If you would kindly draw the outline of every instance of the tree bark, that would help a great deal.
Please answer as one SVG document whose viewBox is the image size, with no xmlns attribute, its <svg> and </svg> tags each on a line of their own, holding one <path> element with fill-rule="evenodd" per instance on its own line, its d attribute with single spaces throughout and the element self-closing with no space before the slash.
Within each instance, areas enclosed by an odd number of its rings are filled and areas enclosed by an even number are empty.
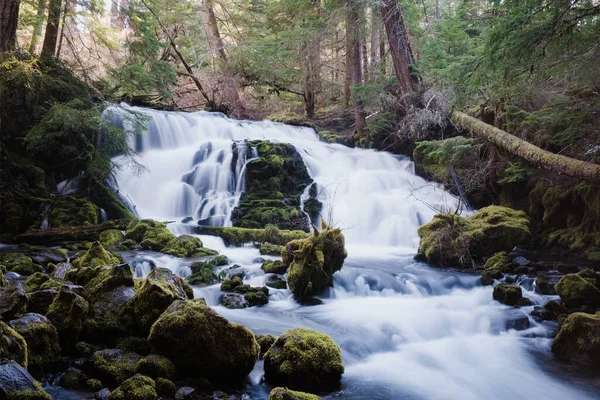
<svg viewBox="0 0 600 400">
<path fill-rule="evenodd" d="M 359 18 L 356 0 L 347 0 L 347 17 L 346 24 L 347 46 L 346 50 L 347 52 L 347 81 L 349 78 L 349 83 L 356 88 L 362 84 L 361 52 L 360 35 L 360 27 Z M 366 121 L 362 97 L 356 93 L 353 97 L 356 129 L 360 135 L 366 126 Z"/>
<path fill-rule="evenodd" d="M 320 84 L 320 62 L 321 64 L 320 54 L 321 40 L 319 36 L 311 40 L 307 40 L 304 47 L 305 55 L 305 72 L 304 95 L 303 94 L 306 116 L 310 118 L 314 117 L 317 94 Z"/>
<path fill-rule="evenodd" d="M 600 184 L 600 165 L 579 160 L 552 153 L 499 129 L 461 112 L 453 111 L 450 117 L 452 123 L 458 128 L 481 137 L 510 153 L 527 161 L 535 166 L 582 180 L 597 184 Z"/>
<path fill-rule="evenodd" d="M 436 19 L 439 20 L 441 19 L 440 5 L 440 1 L 439 0 L 435 0 L 435 7 Z"/>
<path fill-rule="evenodd" d="M 207 35 L 210 49 L 212 54 L 215 55 L 227 65 L 227 57 L 224 48 L 224 44 L 219 31 L 216 17 L 214 11 L 214 0 L 202 0 L 202 4 L 204 9 L 204 25 Z"/>
<path fill-rule="evenodd" d="M 386 73 L 386 59 L 385 61 L 386 53 L 386 47 L 385 42 L 386 44 L 385 35 L 385 27 L 381 23 L 379 34 L 380 34 L 379 43 L 380 43 L 379 52 L 380 56 L 379 57 L 379 61 L 380 73 L 383 75 L 387 74 Z"/>
<path fill-rule="evenodd" d="M 353 22 L 354 18 L 358 19 L 358 15 L 349 9 L 346 14 L 345 31 L 346 50 L 345 65 L 344 95 L 344 107 L 350 107 L 351 87 L 353 81 L 354 63 L 355 65 L 354 57 L 356 56 L 353 50 L 355 46 L 353 40 L 354 35 L 353 30 L 354 32 Z M 346 0 L 347 4 L 352 4 L 352 0 Z"/>
<path fill-rule="evenodd" d="M 23 234 L 17 235 L 15 239 L 17 243 L 40 244 L 47 244 L 62 243 L 70 241 L 97 241 L 101 232 L 110 229 L 124 230 L 131 221 L 126 219 L 121 219 L 117 220 L 112 220 L 96 225 L 86 225 L 70 227 L 52 228 L 41 230 L 31 230 Z"/>
<path fill-rule="evenodd" d="M 36 19 L 34 25 L 34 29 L 30 43 L 29 47 L 29 51 L 32 55 L 35 53 L 38 43 L 42 33 L 43 23 L 45 15 L 46 9 L 46 0 L 38 0 L 37 7 L 37 12 Z"/>
<path fill-rule="evenodd" d="M 377 8 L 373 7 L 371 10 L 371 18 L 370 25 L 371 30 L 370 45 L 370 63 L 369 70 L 371 74 L 374 74 L 378 67 L 379 61 L 379 53 L 380 49 L 379 36 L 379 30 L 380 28 L 377 14 L 378 12 Z"/>
<path fill-rule="evenodd" d="M 41 52 L 48 54 L 55 55 L 57 45 L 60 21 L 61 13 L 62 0 L 50 0 L 48 8 L 48 17 L 42 50 Z"/>
<path fill-rule="evenodd" d="M 368 77 L 368 65 L 369 67 L 368 56 L 369 54 L 368 50 L 366 37 L 362 37 L 361 40 L 361 45 L 362 67 L 362 73 L 363 83 L 366 83 L 367 75 Z"/>
<path fill-rule="evenodd" d="M 20 0 L 2 0 L 0 3 L 0 52 L 7 52 L 13 49 L 17 43 L 17 38 L 16 33 L 17 29 Z"/>
<path fill-rule="evenodd" d="M 416 77 L 412 75 L 409 66 L 414 64 L 414 56 L 409 42 L 408 35 L 403 19 L 399 4 L 396 0 L 382 0 L 381 13 L 383 22 L 386 29 L 395 74 L 398 80 L 401 94 L 407 94 L 411 93 L 415 90 L 416 82 Z"/>
</svg>

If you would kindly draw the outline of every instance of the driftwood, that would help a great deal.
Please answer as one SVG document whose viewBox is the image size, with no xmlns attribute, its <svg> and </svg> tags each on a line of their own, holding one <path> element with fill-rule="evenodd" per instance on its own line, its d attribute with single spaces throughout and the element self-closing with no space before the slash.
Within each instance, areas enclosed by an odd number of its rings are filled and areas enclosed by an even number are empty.
<svg viewBox="0 0 600 400">
<path fill-rule="evenodd" d="M 103 231 L 111 229 L 125 230 L 130 221 L 126 219 L 120 219 L 118 220 L 112 220 L 96 225 L 86 225 L 69 227 L 53 228 L 38 230 L 32 230 L 16 236 L 15 241 L 18 243 L 26 243 L 34 245 L 46 245 L 74 241 L 94 241 L 98 240 L 99 234 Z"/>
<path fill-rule="evenodd" d="M 575 159 L 546 151 L 528 142 L 461 112 L 453 111 L 450 116 L 451 122 L 458 128 L 483 138 L 514 155 L 521 158 L 538 167 L 581 180 L 597 184 L 600 184 L 600 165 Z"/>
</svg>

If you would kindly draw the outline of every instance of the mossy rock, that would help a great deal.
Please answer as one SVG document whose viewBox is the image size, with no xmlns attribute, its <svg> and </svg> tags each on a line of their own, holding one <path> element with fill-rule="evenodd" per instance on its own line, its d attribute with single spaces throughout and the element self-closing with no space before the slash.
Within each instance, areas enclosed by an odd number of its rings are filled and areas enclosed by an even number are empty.
<svg viewBox="0 0 600 400">
<path fill-rule="evenodd" d="M 310 127 L 314 128 L 314 126 L 310 120 L 303 116 L 294 112 L 287 112 L 281 113 L 271 114 L 264 119 L 288 125 Z"/>
<path fill-rule="evenodd" d="M 146 250 L 160 251 L 167 246 L 170 242 L 175 240 L 176 236 L 167 229 L 166 224 L 153 220 L 147 219 L 136 221 L 131 222 L 126 229 L 125 238 L 132 240 L 140 244 Z"/>
<path fill-rule="evenodd" d="M 28 297 L 21 282 L 17 282 L 7 286 L 0 287 L 0 318 L 9 320 L 25 310 L 28 303 Z"/>
<path fill-rule="evenodd" d="M 531 239 L 531 234 L 529 228 L 529 220 L 524 212 L 500 206 L 489 206 L 481 209 L 469 217 L 463 217 L 459 215 L 450 213 L 442 213 L 435 215 L 432 221 L 418 228 L 420 243 L 417 257 L 425 259 L 434 266 L 451 267 L 472 267 L 473 262 L 479 262 L 485 257 L 504 251 L 509 252 L 516 246 L 528 243 Z"/>
<path fill-rule="evenodd" d="M 88 378 L 82 371 L 76 368 L 70 367 L 61 376 L 59 382 L 60 386 L 65 389 L 76 390 L 85 386 Z"/>
<path fill-rule="evenodd" d="M 169 270 L 165 268 L 156 268 L 145 278 L 142 284 L 135 294 L 134 303 L 135 316 L 141 330 L 145 333 L 149 332 L 151 327 L 163 312 L 176 300 L 187 300 L 188 296 L 182 285 L 183 281 L 179 276 L 175 275 Z"/>
<path fill-rule="evenodd" d="M 0 320 L 0 359 L 8 359 L 13 360 L 25 368 L 28 368 L 28 347 L 24 338 L 16 331 L 4 322 Z"/>
<path fill-rule="evenodd" d="M 40 372 L 52 370 L 60 359 L 61 350 L 57 330 L 45 316 L 33 313 L 28 313 L 15 320 L 10 321 L 9 325 L 24 338 L 27 343 L 27 349 L 28 369 L 31 371 Z"/>
<path fill-rule="evenodd" d="M 18 273 L 21 275 L 32 275 L 37 272 L 42 272 L 42 266 L 33 262 L 32 258 L 20 253 L 4 253 L 0 255 L 0 264 L 5 266 L 7 271 L 10 271 Z"/>
<path fill-rule="evenodd" d="M 156 391 L 156 384 L 152 378 L 138 374 L 123 382 L 120 386 L 110 393 L 107 400 L 154 400 L 158 399 L 158 395 Z"/>
<path fill-rule="evenodd" d="M 564 361 L 570 362 L 581 366 L 594 369 L 597 372 L 600 367 L 600 313 L 595 315 L 577 312 L 569 315 L 561 325 L 559 331 L 552 344 L 552 350 L 556 357 Z"/>
<path fill-rule="evenodd" d="M 600 307 L 600 291 L 596 286 L 579 274 L 569 274 L 562 277 L 554 287 L 556 292 L 561 298 L 561 299 L 568 308 L 578 308 L 583 306 L 596 307 Z"/>
<path fill-rule="evenodd" d="M 270 392 L 269 396 L 269 400 L 321 400 L 321 397 L 313 394 L 296 391 L 281 387 L 276 387 Z"/>
<path fill-rule="evenodd" d="M 29 373 L 25 368 L 13 360 L 0 359 L 0 393 L 3 399 L 10 400 L 52 400 L 51 396 L 43 390 L 41 386 Z"/>
<path fill-rule="evenodd" d="M 172 397 L 176 394 L 177 387 L 174 382 L 168 379 L 159 377 L 155 379 L 156 388 L 157 394 Z"/>
<path fill-rule="evenodd" d="M 277 338 L 275 336 L 268 334 L 270 335 L 256 335 L 257 344 L 258 343 L 260 347 L 260 351 L 259 358 L 262 359 L 264 355 L 270 348 L 273 345 Z"/>
<path fill-rule="evenodd" d="M 49 215 L 49 227 L 54 228 L 87 225 L 94 225 L 98 224 L 99 208 L 91 202 L 85 199 L 72 196 L 60 196 L 53 201 Z"/>
<path fill-rule="evenodd" d="M 298 230 L 290 230 L 256 229 L 248 228 L 226 227 L 198 226 L 199 234 L 202 234 L 221 237 L 227 246 L 241 246 L 248 243 L 262 243 L 267 241 L 273 244 L 284 245 L 290 241 L 298 239 L 302 239 L 307 237 L 311 234 Z"/>
<path fill-rule="evenodd" d="M 134 300 L 135 292 L 132 279 L 130 285 L 120 285 L 112 289 L 102 291 L 90 298 L 90 307 L 89 318 L 85 321 L 83 331 L 86 339 L 100 341 L 113 346 L 118 338 L 125 337 L 130 335 L 137 330 L 137 326 L 134 314 Z"/>
<path fill-rule="evenodd" d="M 107 266 L 121 263 L 123 258 L 116 254 L 106 250 L 99 242 L 94 242 L 89 250 L 82 256 L 74 260 L 72 264 L 75 268 L 86 267 L 94 267 L 102 265 L 106 265 Z"/>
<path fill-rule="evenodd" d="M 89 379 L 86 381 L 86 385 L 91 391 L 96 392 L 97 392 L 100 390 L 104 387 L 101 381 L 97 379 Z"/>
<path fill-rule="evenodd" d="M 232 291 L 236 288 L 244 284 L 242 280 L 239 276 L 235 276 L 235 277 L 229 279 L 225 279 L 222 283 L 220 287 L 221 291 Z"/>
<path fill-rule="evenodd" d="M 256 306 L 261 306 L 267 304 L 269 300 L 268 295 L 268 290 L 265 286 L 261 288 L 253 288 L 249 290 L 244 293 L 244 298 L 248 303 L 249 307 Z"/>
<path fill-rule="evenodd" d="M 284 246 L 271 244 L 272 243 L 262 243 L 259 249 L 259 253 L 262 255 L 280 256 L 281 252 L 282 251 Z"/>
<path fill-rule="evenodd" d="M 153 379 L 160 378 L 174 379 L 177 375 L 177 371 L 175 366 L 168 358 L 154 354 L 150 354 L 137 362 L 136 367 L 136 372 L 143 375 L 153 378 Z"/>
<path fill-rule="evenodd" d="M 266 273 L 285 274 L 287 270 L 288 266 L 289 265 L 285 265 L 282 261 L 278 260 L 266 260 L 262 265 L 261 267 L 265 272 Z"/>
<path fill-rule="evenodd" d="M 335 390 L 339 387 L 344 368 L 341 351 L 335 342 L 328 336 L 313 330 L 298 328 L 283 332 L 277 339 L 264 356 L 265 380 L 273 385 L 281 385 L 296 390 L 301 390 L 316 393 Z"/>
<path fill-rule="evenodd" d="M 80 273 L 85 276 L 81 280 L 77 276 L 77 280 L 82 282 L 85 289 L 91 299 L 106 293 L 121 286 L 130 287 L 134 287 L 133 274 L 133 269 L 127 264 L 118 264 L 111 267 L 101 266 L 94 269 L 82 268 L 84 271 Z M 67 273 L 67 276 L 74 276 L 79 275 L 75 271 L 71 274 Z M 88 280 L 87 278 L 92 278 Z"/>
<path fill-rule="evenodd" d="M 253 368 L 259 354 L 259 347 L 252 332 L 239 324 L 231 323 L 207 306 L 203 299 L 183 301 L 175 301 L 160 317 L 152 327 L 148 339 L 155 353 L 169 358 L 175 365 L 180 373 L 211 380 L 231 383 L 241 381 Z"/>
<path fill-rule="evenodd" d="M 108 230 L 102 231 L 99 235 L 98 241 L 101 243 L 104 248 L 115 249 L 125 240 L 125 235 L 120 230 L 114 229 L 110 229 Z"/>
<path fill-rule="evenodd" d="M 494 287 L 493 294 L 493 299 L 510 306 L 516 306 L 522 298 L 522 289 L 518 286 L 504 283 L 500 283 Z"/>
<path fill-rule="evenodd" d="M 142 357 L 135 353 L 128 352 L 124 352 L 118 349 L 107 349 L 95 352 L 93 356 L 94 365 L 94 369 L 98 375 L 107 380 L 119 384 L 130 378 L 136 374 L 136 364 Z"/>
<path fill-rule="evenodd" d="M 65 351 L 72 349 L 78 341 L 83 325 L 84 320 L 86 319 L 89 308 L 88 302 L 82 297 L 70 290 L 67 286 L 63 286 L 58 293 L 51 304 L 46 315 L 58 331 L 61 348 Z"/>
<path fill-rule="evenodd" d="M 174 240 L 169 242 L 165 247 L 161 249 L 161 252 L 179 257 L 200 257 L 219 254 L 215 251 L 204 247 L 202 242 L 198 237 L 186 235 L 181 235 Z"/>
<path fill-rule="evenodd" d="M 271 288 L 278 289 L 286 289 L 287 287 L 287 282 L 284 280 L 278 277 L 273 277 L 276 279 L 271 279 L 265 283 L 266 286 Z"/>
<path fill-rule="evenodd" d="M 45 315 L 48 311 L 51 304 L 58 293 L 58 290 L 52 289 L 46 289 L 33 292 L 28 295 L 28 299 L 27 310 L 34 313 Z"/>
<path fill-rule="evenodd" d="M 150 346 L 146 337 L 135 337 L 131 336 L 131 337 L 122 338 L 118 339 L 116 347 L 121 350 L 125 352 L 131 352 L 136 353 L 144 357 L 150 354 L 151 350 Z"/>
<path fill-rule="evenodd" d="M 40 290 L 53 289 L 60 289 L 65 282 L 61 280 L 54 279 L 47 274 L 41 272 L 37 272 L 27 278 L 23 284 L 26 292 L 29 293 Z"/>
<path fill-rule="evenodd" d="M 507 252 L 503 251 L 504 252 L 499 252 L 495 254 L 487 260 L 484 266 L 484 270 L 492 270 L 500 272 L 509 272 L 506 270 L 511 266 L 512 262 L 511 258 Z"/>
<path fill-rule="evenodd" d="M 347 252 L 345 248 L 345 239 L 340 229 L 330 229 L 324 223 L 322 232 L 315 231 L 313 235 L 306 239 L 296 240 L 288 243 L 282 252 L 283 262 L 288 268 L 287 283 L 294 295 L 298 299 L 310 297 L 322 291 L 333 284 L 333 274 L 342 268 Z"/>
</svg>

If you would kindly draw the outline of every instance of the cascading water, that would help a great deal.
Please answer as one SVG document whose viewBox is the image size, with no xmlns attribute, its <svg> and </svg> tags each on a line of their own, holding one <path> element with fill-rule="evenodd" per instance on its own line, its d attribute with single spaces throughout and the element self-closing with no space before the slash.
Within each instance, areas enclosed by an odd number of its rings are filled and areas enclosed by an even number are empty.
<svg viewBox="0 0 600 400">
<path fill-rule="evenodd" d="M 341 399 L 452 399 L 469 400 L 492 399 L 594 399 L 600 394 L 600 384 L 580 377 L 573 383 L 552 359 L 550 351 L 550 334 L 556 325 L 551 323 L 539 324 L 527 317 L 532 307 L 512 309 L 492 300 L 492 288 L 480 286 L 477 276 L 434 269 L 412 260 L 418 242 L 417 227 L 431 219 L 437 208 L 457 209 L 457 200 L 437 187 L 415 176 L 410 160 L 378 152 L 322 143 L 312 130 L 267 122 L 233 121 L 219 114 L 199 113 L 172 113 L 133 108 L 150 117 L 148 131 L 131 145 L 139 152 L 139 161 L 149 170 L 139 176 L 125 170 L 116 175 L 120 195 L 131 200 L 140 216 L 165 220 L 180 220 L 187 217 L 220 225 L 229 225 L 231 212 L 243 190 L 244 167 L 248 160 L 244 140 L 262 139 L 293 144 L 302 156 L 310 174 L 318 186 L 318 197 L 323 203 L 323 219 L 343 228 L 347 239 L 349 255 L 341 271 L 334 275 L 334 287 L 320 297 L 325 303 L 311 308 L 295 303 L 288 289 L 270 289 L 268 305 L 231 311 L 221 305 L 219 285 L 193 289 L 196 297 L 204 297 L 209 305 L 230 320 L 244 324 L 258 334 L 277 334 L 299 326 L 328 333 L 341 347 L 346 368 L 341 391 L 334 396 Z M 255 247 L 227 248 L 219 237 L 200 236 L 206 247 L 216 249 L 244 271 L 245 282 L 253 286 L 264 285 L 272 275 L 261 270 Z M 122 255 L 136 270 L 136 276 L 142 276 L 155 266 L 165 267 L 184 277 L 190 274 L 189 261 L 158 253 L 126 253 Z M 267 399 L 270 387 L 262 381 L 262 362 L 258 362 L 248 381 L 248 389 L 256 399 Z M 552 297 L 535 295 L 529 282 L 524 282 L 524 295 L 541 305 Z M 171 224 L 175 233 L 191 233 L 191 225 Z M 527 322 L 520 332 L 511 328 L 515 316 Z M 116 108 L 110 117 L 114 123 L 123 123 Z M 250 149 L 250 159 L 260 155 Z"/>
</svg>

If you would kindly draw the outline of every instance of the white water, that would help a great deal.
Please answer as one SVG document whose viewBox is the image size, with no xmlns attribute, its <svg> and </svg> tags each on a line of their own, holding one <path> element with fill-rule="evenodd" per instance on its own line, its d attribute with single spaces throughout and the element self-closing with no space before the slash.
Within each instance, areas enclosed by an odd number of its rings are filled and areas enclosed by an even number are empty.
<svg viewBox="0 0 600 400">
<path fill-rule="evenodd" d="M 193 215 L 196 220 L 203 201 L 220 210 L 219 221 L 225 223 L 242 190 L 239 186 L 244 170 L 238 162 L 233 173 L 229 167 L 232 140 L 261 139 L 293 143 L 304 158 L 311 175 L 323 190 L 318 197 L 324 202 L 323 216 L 345 228 L 349 253 L 343 269 L 334 275 L 334 287 L 322 295 L 324 305 L 307 307 L 295 303 L 289 290 L 270 289 L 270 302 L 265 306 L 231 311 L 219 305 L 219 285 L 194 289 L 196 297 L 204 297 L 209 305 L 230 320 L 244 324 L 258 334 L 279 334 L 289 328 L 304 327 L 328 333 L 341 348 L 346 368 L 341 390 L 332 397 L 343 399 L 440 399 L 475 400 L 536 399 L 553 400 L 598 398 L 600 384 L 590 393 L 589 381 L 568 382 L 569 377 L 561 376 L 551 358 L 549 337 L 554 325 L 539 325 L 530 318 L 530 329 L 519 332 L 505 328 L 510 308 L 492 300 L 492 287 L 480 287 L 476 276 L 433 269 L 412 259 L 417 241 L 416 228 L 435 213 L 422 202 L 455 207 L 454 199 L 414 175 L 411 161 L 397 159 L 389 154 L 321 143 L 312 130 L 269 123 L 237 122 L 212 114 L 171 114 L 137 109 L 153 116 L 150 134 L 141 141 L 140 161 L 151 171 L 138 177 L 124 171 L 117 176 L 120 192 L 130 197 L 141 216 L 173 220 Z M 226 248 L 220 238 L 200 236 L 205 245 L 227 255 L 231 265 L 238 264 L 246 271 L 245 282 L 254 286 L 263 285 L 272 274 L 264 274 L 257 259 L 259 251 L 252 247 Z M 153 266 L 166 267 L 185 277 L 192 261 L 157 253 L 124 253 L 128 262 L 136 267 L 136 276 L 145 276 Z M 248 389 L 254 399 L 266 399 L 271 388 L 262 381 L 262 365 L 259 361 L 248 380 Z M 183 184 L 181 177 L 197 168 L 197 176 L 210 177 L 208 186 Z M 208 143 L 212 143 L 212 150 L 199 165 L 194 166 L 194 154 Z M 540 305 L 549 299 L 524 289 L 524 294 Z M 175 233 L 190 233 L 191 225 L 171 224 Z M 418 198 L 413 197 L 411 187 L 421 187 Z M 520 309 L 528 314 L 532 307 Z"/>
</svg>

